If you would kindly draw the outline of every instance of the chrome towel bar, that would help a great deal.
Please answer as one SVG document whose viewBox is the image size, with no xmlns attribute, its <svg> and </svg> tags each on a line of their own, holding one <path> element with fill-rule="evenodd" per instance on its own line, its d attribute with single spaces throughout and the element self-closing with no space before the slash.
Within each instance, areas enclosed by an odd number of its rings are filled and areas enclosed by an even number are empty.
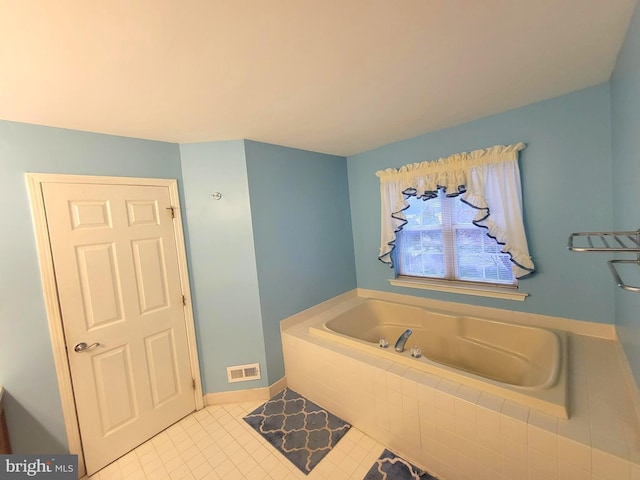
<svg viewBox="0 0 640 480">
<path fill-rule="evenodd" d="M 628 284 L 623 281 L 616 265 L 625 264 L 635 264 L 640 266 L 640 230 L 634 231 L 581 232 L 573 233 L 569 236 L 567 248 L 571 251 L 580 252 L 615 252 L 634 253 L 637 255 L 635 260 L 625 259 L 616 259 L 607 261 L 608 266 L 618 286 L 625 290 L 635 292 L 640 292 L 640 286 L 633 286 Z"/>
</svg>

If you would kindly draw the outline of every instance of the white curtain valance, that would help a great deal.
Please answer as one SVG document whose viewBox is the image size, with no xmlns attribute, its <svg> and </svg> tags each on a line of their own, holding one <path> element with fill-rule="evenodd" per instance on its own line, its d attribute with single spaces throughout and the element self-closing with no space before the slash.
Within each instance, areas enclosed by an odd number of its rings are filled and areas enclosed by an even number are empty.
<svg viewBox="0 0 640 480">
<path fill-rule="evenodd" d="M 462 201 L 479 210 L 472 223 L 487 230 L 487 235 L 496 239 L 502 247 L 502 252 L 510 254 L 514 276 L 520 278 L 533 272 L 535 267 L 529 255 L 523 220 L 520 178 L 518 163 L 518 152 L 526 147 L 523 142 L 513 145 L 492 147 L 475 151 L 456 154 L 438 160 L 409 164 L 396 169 L 391 168 L 375 172 L 381 183 L 381 243 L 379 259 L 393 267 L 392 254 L 395 247 L 396 235 L 407 222 L 404 212 L 409 205 L 406 199 L 412 195 L 426 200 L 437 196 L 438 189 L 444 189 L 448 197 L 461 195 Z"/>
</svg>

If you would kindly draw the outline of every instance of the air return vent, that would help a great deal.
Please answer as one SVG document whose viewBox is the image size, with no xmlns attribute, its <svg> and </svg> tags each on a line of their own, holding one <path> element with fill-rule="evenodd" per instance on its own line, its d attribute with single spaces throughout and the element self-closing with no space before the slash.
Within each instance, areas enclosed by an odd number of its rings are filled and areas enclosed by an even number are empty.
<svg viewBox="0 0 640 480">
<path fill-rule="evenodd" d="M 227 373 L 229 383 L 244 381 L 255 380 L 261 378 L 259 365 L 260 364 L 257 363 L 253 364 L 243 365 L 227 367 Z"/>
</svg>

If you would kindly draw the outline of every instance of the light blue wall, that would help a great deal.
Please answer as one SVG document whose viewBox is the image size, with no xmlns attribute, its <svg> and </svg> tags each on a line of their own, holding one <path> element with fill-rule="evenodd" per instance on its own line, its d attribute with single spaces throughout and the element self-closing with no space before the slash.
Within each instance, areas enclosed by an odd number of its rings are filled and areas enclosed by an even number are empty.
<svg viewBox="0 0 640 480">
<path fill-rule="evenodd" d="M 279 325 L 282 319 L 356 287 L 355 272 L 348 190 L 346 162 L 345 158 L 250 141 L 246 141 L 245 146 L 250 197 L 263 327 L 270 384 L 285 376 Z"/>
<path fill-rule="evenodd" d="M 6 390 L 4 398 L 12 445 L 17 453 L 55 453 L 67 451 L 67 443 L 44 303 L 27 190 L 24 176 L 26 172 L 169 178 L 181 179 L 179 152 L 177 145 L 0 121 L 0 203 L 3 207 L 3 229 L 0 238 L 0 381 Z"/>
<path fill-rule="evenodd" d="M 613 323 L 613 286 L 601 258 L 566 251 L 569 232 L 612 228 L 609 84 L 598 86 L 387 146 L 347 158 L 358 287 L 590 321 Z M 520 155 L 525 222 L 530 251 L 537 268 L 535 276 L 520 281 L 520 289 L 531 295 L 523 302 L 489 299 L 464 295 L 441 293 L 390 286 L 387 280 L 393 277 L 393 270 L 378 261 L 380 218 L 378 170 L 426 160 L 432 160 L 455 153 L 474 150 L 500 144 L 512 144 L 523 141 L 528 146 Z"/>
<path fill-rule="evenodd" d="M 638 230 L 640 226 L 640 46 L 640 10 L 637 6 L 628 31 L 615 68 L 611 83 L 613 184 L 614 229 L 619 230 Z M 616 309 L 616 328 L 638 385 L 640 385 L 640 294 L 616 289 L 615 301 Z M 631 266 L 621 271 L 626 282 L 636 286 L 640 285 L 640 267 Z M 635 255 L 626 255 L 620 258 L 634 259 Z"/>
<path fill-rule="evenodd" d="M 186 218 L 189 231 L 189 246 L 191 285 L 196 322 L 200 361 L 205 393 L 267 386 L 266 359 L 260 305 L 244 145 L 241 140 L 237 141 L 200 143 L 181 145 L 180 150 L 185 191 Z M 259 362 L 264 373 L 262 379 L 235 383 L 227 383 L 226 366 L 249 364 Z M 221 192 L 221 200 L 212 199 L 213 192 Z"/>
</svg>

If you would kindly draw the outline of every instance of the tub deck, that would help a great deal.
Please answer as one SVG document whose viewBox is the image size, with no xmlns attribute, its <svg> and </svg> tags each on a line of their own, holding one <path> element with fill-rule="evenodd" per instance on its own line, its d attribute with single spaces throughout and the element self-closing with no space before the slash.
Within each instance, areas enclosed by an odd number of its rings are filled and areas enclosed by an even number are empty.
<svg viewBox="0 0 640 480">
<path fill-rule="evenodd" d="M 518 480 L 524 478 L 615 480 L 631 480 L 640 477 L 640 426 L 635 409 L 638 399 L 631 394 L 617 341 L 572 333 L 567 334 L 569 349 L 569 397 L 570 419 L 555 418 L 476 388 L 358 351 L 309 333 L 310 316 L 297 315 L 283 322 L 282 333 L 287 381 L 290 387 L 350 422 L 369 435 L 446 480 L 464 478 L 494 478 Z M 323 312 L 329 317 L 337 304 L 329 302 L 325 307 L 313 311 L 313 316 Z"/>
</svg>

